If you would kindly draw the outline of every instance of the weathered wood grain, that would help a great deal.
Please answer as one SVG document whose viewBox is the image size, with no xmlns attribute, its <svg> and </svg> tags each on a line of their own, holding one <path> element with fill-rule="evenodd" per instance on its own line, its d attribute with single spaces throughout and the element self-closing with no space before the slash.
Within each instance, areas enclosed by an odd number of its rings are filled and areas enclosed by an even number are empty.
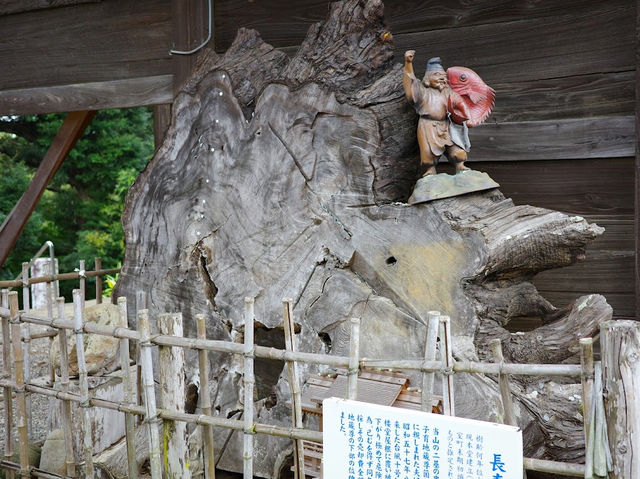
<svg viewBox="0 0 640 479">
<path fill-rule="evenodd" d="M 487 337 L 503 338 L 507 357 L 523 359 L 536 344 L 536 358 L 551 363 L 569 358 L 579 336 L 595 334 L 599 323 L 612 315 L 602 295 L 587 296 L 564 312 L 546 301 L 529 281 L 540 271 L 571 265 L 584 256 L 586 245 L 603 231 L 579 217 L 529 206 L 517 206 L 496 190 L 411 207 L 391 200 L 406 198 L 419 172 L 409 153 L 415 140 L 415 114 L 404 101 L 391 55 L 391 45 L 383 40 L 384 27 L 379 1 L 334 3 L 326 23 L 312 28 L 301 49 L 291 60 L 260 40 L 254 32 L 242 30 L 224 57 L 206 51 L 174 102 L 171 126 L 161 147 L 130 190 L 123 218 L 128 250 L 115 294 L 131 296 L 143 289 L 154 312 L 182 310 L 187 336 L 195 333 L 194 315 L 205 313 L 208 337 L 240 340 L 247 329 L 241 314 L 246 296 L 255 297 L 255 317 L 267 330 L 279 327 L 282 296 L 292 297 L 301 350 L 345 354 L 349 347 L 349 318 L 361 318 L 361 355 L 371 357 L 423 358 L 426 312 L 437 309 L 451 315 L 455 357 L 471 358 L 488 353 Z M 577 459 L 583 444 L 576 406 L 556 423 L 539 427 L 533 421 L 548 404 L 519 398 L 519 423 L 530 439 L 526 451 L 560 459 Z M 456 377 L 456 412 L 476 419 L 496 414 L 497 391 L 486 377 Z M 242 372 L 242 359 L 220 356 L 212 359 L 217 390 L 212 404 L 223 414 L 233 414 L 244 406 L 234 386 Z M 272 379 L 270 384 L 264 379 L 255 415 L 262 421 L 289 422 L 286 387 Z M 255 471 L 259 476 L 281 468 L 276 452 L 287 446 L 274 438 L 255 437 Z M 525 336 L 513 336 L 505 327 L 513 319 L 537 316 L 544 325 Z M 241 439 L 239 433 L 230 438 L 217 466 L 237 470 Z M 599 159 L 564 162 L 592 166 Z M 553 162 L 534 161 L 518 163 L 540 165 Z M 569 403 L 564 392 L 556 402 Z M 310 367 L 302 367 L 303 374 L 316 372 Z M 216 440 L 222 447 L 225 437 L 217 434 Z"/>
<path fill-rule="evenodd" d="M 171 46 L 171 14 L 169 1 L 144 0 L 133 2 L 113 0 L 65 7 L 65 9 L 47 9 L 0 17 L 0 31 L 4 32 L 0 40 L 0 61 L 3 66 L 3 73 L 0 79 L 0 90 L 105 81 L 172 74 L 172 64 L 169 50 Z"/>
<path fill-rule="evenodd" d="M 61 7 L 86 3 L 96 3 L 103 0 L 0 0 L 0 16 L 3 15 L 13 14 L 35 10 Z"/>
<path fill-rule="evenodd" d="M 9 115 L 38 114 L 44 113 L 121 108 L 160 104 L 171 102 L 173 98 L 173 75 L 161 75 L 160 76 L 78 84 L 8 90 L 0 90 L 0 115 Z"/>
<path fill-rule="evenodd" d="M 607 420 L 609 444 L 613 460 L 613 471 L 610 477 L 617 479 L 636 477 L 640 474 L 640 459 L 635 453 L 640 440 L 640 431 L 637 426 L 640 421 L 640 398 L 638 391 L 640 380 L 640 369 L 638 359 L 638 351 L 640 347 L 640 323 L 633 321 L 611 321 L 603 324 L 601 338 L 603 388 L 606 392 L 605 399 L 605 411 Z"/>
</svg>

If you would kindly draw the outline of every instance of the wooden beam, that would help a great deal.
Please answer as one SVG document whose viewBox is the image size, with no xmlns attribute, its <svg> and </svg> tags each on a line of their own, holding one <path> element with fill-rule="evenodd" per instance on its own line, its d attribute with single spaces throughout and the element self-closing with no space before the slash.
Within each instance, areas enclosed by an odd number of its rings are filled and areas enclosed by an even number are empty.
<svg viewBox="0 0 640 479">
<path fill-rule="evenodd" d="M 155 76 L 108 81 L 33 88 L 17 89 L 0 91 L 0 115 L 16 115 L 95 110 L 151 105 L 169 103 L 173 101 L 173 75 L 159 75 Z"/>
<path fill-rule="evenodd" d="M 173 37 L 172 48 L 178 50 L 188 51 L 201 44 L 207 38 L 208 18 L 208 9 L 207 0 L 172 0 L 171 4 L 173 23 Z M 173 55 L 174 91 L 177 94 L 181 86 L 196 65 L 199 52 L 191 55 Z M 208 45 L 213 49 L 213 39 Z"/>
<path fill-rule="evenodd" d="M 154 130 L 154 146 L 156 151 L 159 148 L 163 141 L 167 130 L 171 121 L 171 116 L 172 104 L 162 104 L 154 106 L 153 110 Z"/>
<path fill-rule="evenodd" d="M 85 111 L 81 112 L 73 112 L 68 114 L 27 189 L 11 212 L 0 227 L 0 267 L 3 265 L 18 239 L 44 191 L 64 160 L 83 133 L 95 115 L 97 111 Z"/>
<path fill-rule="evenodd" d="M 640 227 L 639 223 L 640 219 L 640 49 L 640 0 L 636 1 L 636 88 L 635 92 L 636 104 L 635 127 L 635 155 L 636 159 L 635 164 L 635 235 L 636 239 L 635 250 L 635 305 L 636 319 L 640 317 Z"/>
</svg>

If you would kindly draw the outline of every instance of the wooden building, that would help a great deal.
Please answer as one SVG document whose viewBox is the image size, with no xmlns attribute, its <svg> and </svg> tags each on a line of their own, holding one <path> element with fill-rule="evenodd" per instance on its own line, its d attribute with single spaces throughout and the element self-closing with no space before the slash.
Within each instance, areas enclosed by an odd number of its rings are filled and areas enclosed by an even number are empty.
<svg viewBox="0 0 640 479">
<path fill-rule="evenodd" d="M 590 245 L 586 260 L 575 266 L 541 274 L 534 281 L 546 297 L 559 306 L 584 293 L 604 293 L 618 318 L 636 316 L 639 297 L 636 262 L 637 128 L 638 0 L 561 0 L 553 3 L 534 0 L 428 0 L 422 1 L 386 0 L 385 15 L 394 40 L 397 61 L 401 63 L 404 50 L 415 49 L 417 71 L 431 56 L 440 56 L 445 66 L 460 65 L 474 68 L 497 92 L 497 104 L 488 124 L 471 131 L 470 166 L 488 172 L 516 203 L 537 205 L 582 216 L 606 228 L 606 233 Z M 190 50 L 206 39 L 208 31 L 208 0 L 0 0 L 0 115 L 91 110 L 155 104 L 157 137 L 161 137 L 170 115 L 168 106 L 198 56 L 171 55 L 170 49 Z M 290 54 L 303 39 L 310 24 L 325 18 L 328 3 L 317 0 L 278 1 L 212 0 L 213 38 L 209 45 L 222 52 L 230 45 L 239 26 L 257 29 L 266 41 Z"/>
</svg>

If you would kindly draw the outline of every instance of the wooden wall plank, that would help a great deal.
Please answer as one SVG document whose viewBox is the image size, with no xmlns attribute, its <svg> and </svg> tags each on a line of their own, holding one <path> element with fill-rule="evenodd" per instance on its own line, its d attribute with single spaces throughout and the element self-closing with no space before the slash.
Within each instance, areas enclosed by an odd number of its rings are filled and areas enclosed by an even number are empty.
<svg viewBox="0 0 640 479">
<path fill-rule="evenodd" d="M 0 91 L 0 115 L 14 115 L 108 109 L 160 104 L 167 103 L 173 101 L 173 75 L 161 75 L 160 76 L 59 86 Z"/>
<path fill-rule="evenodd" d="M 634 216 L 634 158 L 620 158 L 618 159 L 602 159 L 518 162 L 468 162 L 471 168 L 486 172 L 502 186 L 500 190 L 517 204 L 529 204 L 583 216 L 594 215 L 612 217 L 624 215 L 626 218 Z M 451 167 L 443 165 L 442 171 L 449 171 Z"/>
<path fill-rule="evenodd" d="M 171 13 L 169 0 L 140 0 L 133 2 L 122 0 L 106 0 L 99 3 L 77 5 L 59 9 L 40 10 L 19 14 L 0 17 L 0 63 L 3 71 L 0 77 L 0 90 L 83 83 L 172 74 L 172 64 L 169 52 L 171 45 Z"/>
<path fill-rule="evenodd" d="M 636 142 L 635 165 L 635 235 L 636 239 L 635 250 L 636 254 L 635 261 L 635 272 L 634 276 L 635 282 L 635 318 L 640 320 L 640 226 L 638 223 L 640 220 L 640 0 L 636 0 L 636 38 L 635 42 L 636 46 L 636 71 L 635 94 L 636 104 L 635 117 L 635 138 Z"/>
<path fill-rule="evenodd" d="M 569 12 L 588 12 L 592 15 L 598 15 L 612 8 L 633 8 L 632 0 L 611 0 L 607 2 L 596 0 L 564 0 L 560 2 L 541 2 L 537 0 L 475 0 L 471 2 L 464 0 L 441 1 L 437 0 L 410 1 L 405 0 L 386 0 L 384 4 L 385 8 L 385 18 L 394 35 L 452 28 L 520 21 L 524 19 L 540 19 L 565 15 Z M 299 0 L 295 2 L 274 1 L 268 2 L 254 2 L 250 0 L 216 0 L 216 47 L 221 51 L 226 50 L 233 41 L 237 28 L 241 26 L 257 29 L 266 41 L 277 47 L 291 46 L 300 44 L 311 24 L 325 19 L 328 9 L 328 0 Z"/>
<path fill-rule="evenodd" d="M 0 16 L 42 9 L 47 9 L 80 4 L 87 3 L 97 3 L 102 0 L 0 0 Z"/>
<path fill-rule="evenodd" d="M 620 117 L 581 118 L 564 120 L 498 123 L 489 122 L 470 130 L 471 148 L 469 157 L 478 161 L 517 161 L 604 158 L 621 158 L 633 156 L 635 152 L 635 134 L 634 130 L 635 118 L 631 116 Z"/>
</svg>

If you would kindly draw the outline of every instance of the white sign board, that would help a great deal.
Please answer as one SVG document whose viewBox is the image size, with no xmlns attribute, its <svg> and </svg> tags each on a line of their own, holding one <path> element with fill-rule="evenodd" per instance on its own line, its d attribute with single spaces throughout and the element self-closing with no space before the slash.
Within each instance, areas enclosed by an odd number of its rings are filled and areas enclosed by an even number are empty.
<svg viewBox="0 0 640 479">
<path fill-rule="evenodd" d="M 378 405 L 335 398 L 323 400 L 323 478 L 333 479 L 521 479 L 523 472 L 522 430 L 510 426 Z"/>
</svg>

